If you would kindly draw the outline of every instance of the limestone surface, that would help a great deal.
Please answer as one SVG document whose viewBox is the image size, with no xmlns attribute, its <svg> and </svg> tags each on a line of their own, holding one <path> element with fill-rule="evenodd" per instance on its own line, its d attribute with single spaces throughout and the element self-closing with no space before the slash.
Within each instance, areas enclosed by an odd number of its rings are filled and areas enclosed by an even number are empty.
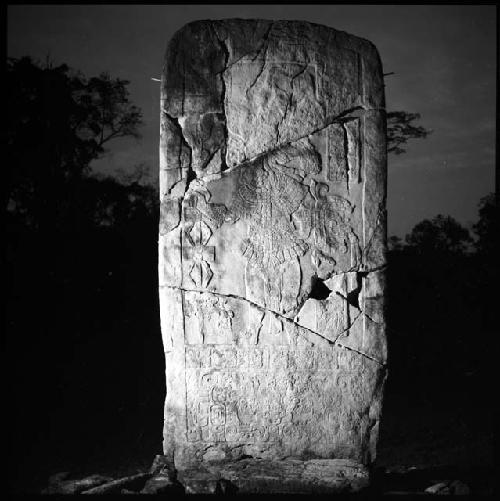
<svg viewBox="0 0 500 501">
<path fill-rule="evenodd" d="M 169 42 L 162 79 L 161 103 L 159 280 L 162 334 L 166 361 L 166 393 L 164 428 L 164 454 L 180 469 L 245 459 L 302 461 L 301 473 L 312 460 L 343 460 L 365 466 L 374 461 L 386 369 L 386 344 L 384 310 L 386 247 L 386 138 L 382 68 L 377 51 L 370 42 L 327 27 L 298 21 L 235 20 L 199 21 L 184 26 Z"/>
</svg>

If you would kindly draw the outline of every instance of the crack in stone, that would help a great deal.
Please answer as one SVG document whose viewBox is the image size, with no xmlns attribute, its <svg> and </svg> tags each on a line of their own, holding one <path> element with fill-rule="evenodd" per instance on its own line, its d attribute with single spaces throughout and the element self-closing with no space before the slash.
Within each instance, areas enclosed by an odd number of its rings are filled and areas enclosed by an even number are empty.
<svg viewBox="0 0 500 501">
<path fill-rule="evenodd" d="M 167 194 L 168 195 L 176 185 L 183 181 L 187 182 L 184 191 L 184 192 L 180 198 L 184 200 L 186 194 L 192 181 L 196 179 L 197 176 L 192 167 L 192 149 L 189 145 L 184 135 L 182 126 L 180 123 L 178 118 L 173 117 L 168 113 L 165 110 L 164 113 L 169 120 L 177 127 L 177 131 L 179 134 L 180 139 L 180 143 L 177 156 L 178 168 L 181 172 L 181 179 L 174 184 L 169 190 Z M 183 147 L 187 148 L 189 152 L 189 159 L 187 167 L 186 177 L 184 178 L 182 177 L 183 173 L 183 167 L 181 157 L 182 157 Z"/>
<path fill-rule="evenodd" d="M 224 69 L 219 73 L 221 84 L 222 90 L 220 98 L 220 102 L 224 119 L 223 123 L 224 131 L 224 146 L 221 152 L 221 168 L 220 173 L 228 169 L 226 161 L 227 146 L 228 142 L 228 137 L 227 118 L 225 106 L 226 92 L 226 85 L 223 74 L 224 74 L 228 67 L 228 63 L 230 55 L 229 50 L 224 39 L 219 38 L 217 31 L 215 26 L 211 25 L 215 36 L 219 43 L 220 48 L 221 48 L 224 54 Z"/>
<path fill-rule="evenodd" d="M 273 28 L 274 28 L 275 22 L 273 21 L 272 20 L 268 28 L 264 34 L 262 38 L 262 44 L 256 54 L 252 59 L 252 61 L 255 61 L 261 51 L 263 47 L 265 43 L 266 49 L 265 47 L 265 52 L 267 52 L 269 44 L 269 40 L 270 34 Z"/>
<path fill-rule="evenodd" d="M 345 330 L 349 330 L 354 324 L 358 318 L 362 315 L 372 322 L 378 325 L 384 325 L 386 322 L 380 322 L 375 320 L 362 309 L 352 303 L 348 298 L 337 291 L 331 293 L 336 295 L 348 303 L 352 307 L 356 309 L 358 313 L 350 323 L 348 328 Z M 328 301 L 328 300 L 331 295 L 328 298 L 321 300 L 316 299 L 306 296 L 302 302 L 294 307 L 284 312 L 284 315 L 291 315 L 294 319 L 296 321 L 307 301 L 311 299 L 322 302 Z M 349 272 L 343 272 L 335 275 L 335 276 L 339 276 L 345 273 L 351 273 Z M 367 274 L 370 272 L 362 272 Z"/>
<path fill-rule="evenodd" d="M 367 278 L 370 273 L 381 271 L 385 271 L 387 267 L 387 263 L 383 265 L 372 269 L 366 270 L 355 268 L 350 269 L 346 271 L 336 272 L 332 272 L 326 275 L 326 278 L 322 279 L 323 283 L 334 277 L 345 275 L 349 273 L 353 273 L 362 274 L 362 278 Z M 283 312 L 286 315 L 290 315 L 295 318 L 299 315 L 306 302 L 310 299 L 314 299 L 307 295 L 306 295 L 301 302 L 297 305 Z M 346 301 L 365 315 L 368 319 L 377 324 L 381 324 L 383 322 L 378 322 L 374 320 L 360 308 L 350 302 L 348 298 L 336 291 L 336 294 Z M 322 301 L 326 301 L 329 299 L 327 298 Z"/>
<path fill-rule="evenodd" d="M 383 325 L 386 323 L 384 322 L 380 322 L 375 320 L 369 315 L 365 312 L 363 310 L 362 314 L 372 322 L 378 325 Z"/>
<path fill-rule="evenodd" d="M 275 127 L 276 135 L 275 143 L 278 145 L 280 141 L 281 132 L 280 131 L 280 127 L 282 126 L 286 119 L 288 112 L 289 108 L 291 108 L 292 104 L 293 90 L 292 90 L 285 104 L 285 109 L 283 115 L 279 121 L 280 122 L 277 122 Z"/>
<path fill-rule="evenodd" d="M 218 148 L 210 154 L 207 160 L 205 161 L 201 167 L 201 169 L 202 171 L 208 167 L 215 156 L 220 150 L 220 148 Z M 221 153 L 221 159 L 223 158 L 222 151 Z M 224 170 L 222 167 L 220 172 Z M 211 174 L 206 174 L 209 175 Z"/>
<path fill-rule="evenodd" d="M 308 294 L 307 296 L 305 296 L 303 300 L 296 306 L 288 310 L 284 311 L 285 316 L 286 315 L 291 315 L 294 319 L 298 319 L 297 318 L 305 304 L 310 298 Z"/>
<path fill-rule="evenodd" d="M 263 60 L 262 58 L 263 63 L 255 79 L 246 90 L 245 93 L 247 97 L 249 92 L 255 85 L 262 74 L 267 63 L 267 59 L 266 58 L 269 47 L 269 36 L 274 24 L 272 21 L 270 25 L 263 37 L 263 44 L 259 49 L 256 54 L 251 60 L 253 63 L 261 53 L 263 47 L 265 47 L 264 49 Z"/>
<path fill-rule="evenodd" d="M 362 314 L 363 313 L 359 310 L 358 314 L 357 314 L 349 325 L 349 327 L 348 327 L 339 333 L 333 342 L 336 344 L 340 338 L 343 334 L 351 329 L 359 318 L 360 318 Z"/>
<path fill-rule="evenodd" d="M 225 67 L 225 69 L 215 73 L 215 74 L 224 73 L 226 70 L 231 68 L 242 60 L 248 56 L 252 54 L 257 54 L 250 60 L 254 61 L 258 56 L 262 49 L 263 44 L 265 43 L 269 35 L 269 33 L 272 28 L 273 22 L 270 22 L 270 25 L 265 34 L 263 35 L 261 45 L 257 50 L 253 50 L 246 52 L 237 59 L 230 64 Z M 212 26 L 217 35 L 218 40 L 224 42 L 224 39 L 221 38 L 217 30 L 217 26 Z"/>
<path fill-rule="evenodd" d="M 368 274 L 380 271 L 384 271 L 386 270 L 388 266 L 387 264 L 384 264 L 377 267 L 369 269 L 362 269 L 358 271 L 365 273 L 366 274 L 365 277 L 369 276 L 368 275 Z"/>
<path fill-rule="evenodd" d="M 383 368 L 385 369 L 387 365 L 387 364 L 369 355 L 368 354 L 356 349 L 345 345 L 341 343 L 337 342 L 337 345 L 343 347 L 343 348 L 358 354 L 366 358 L 371 360 L 379 365 Z"/>
<path fill-rule="evenodd" d="M 292 108 L 294 91 L 294 80 L 299 76 L 305 72 L 309 64 L 305 64 L 296 74 L 291 77 L 290 84 L 290 93 L 287 100 L 285 104 L 285 109 L 282 117 L 278 123 L 277 123 L 275 128 L 276 132 L 276 137 L 275 141 L 276 145 L 279 145 L 281 133 L 280 129 L 283 124 L 286 120 L 289 110 Z"/>
<path fill-rule="evenodd" d="M 178 286 L 163 285 L 159 288 L 166 288 L 180 290 L 184 292 L 189 292 L 201 294 L 209 294 L 221 297 L 234 299 L 246 302 L 260 311 L 273 315 L 280 320 L 283 320 L 294 325 L 294 326 L 304 330 L 313 335 L 315 340 L 321 340 L 320 344 L 330 347 L 335 346 L 341 347 L 359 354 L 371 360 L 384 367 L 386 364 L 367 354 L 338 342 L 339 337 L 353 326 L 355 321 L 361 316 L 361 311 L 355 318 L 351 325 L 342 331 L 335 340 L 332 340 L 320 333 L 314 330 L 297 323 L 296 321 L 277 312 L 252 301 L 246 298 L 233 294 L 224 294 L 213 291 L 192 289 L 188 289 Z M 306 336 L 306 339 L 316 345 L 316 343 Z"/>
<path fill-rule="evenodd" d="M 255 86 L 258 80 L 262 74 L 263 73 L 267 60 L 266 62 L 265 56 L 267 52 L 267 46 L 266 44 L 266 49 L 264 55 L 263 63 L 257 75 L 253 81 L 250 85 L 246 90 L 245 92 L 248 99 L 248 94 L 251 89 Z"/>
<path fill-rule="evenodd" d="M 293 87 L 293 81 L 299 76 L 305 72 L 309 65 L 310 64 L 306 64 L 294 75 L 293 75 L 291 79 L 292 83 L 292 89 Z"/>
<path fill-rule="evenodd" d="M 174 183 L 168 190 L 164 197 L 167 198 L 171 196 L 173 191 L 175 190 L 177 186 L 182 184 L 186 180 L 183 178 Z"/>
<path fill-rule="evenodd" d="M 313 298 L 307 296 L 301 303 L 301 304 L 285 312 L 285 315 L 293 313 L 294 322 L 298 325 L 302 325 L 297 323 L 298 318 L 300 315 L 300 313 L 308 300 L 312 299 L 321 303 L 326 302 L 333 294 L 338 296 L 345 301 L 352 307 L 359 311 L 352 321 L 348 320 L 349 326 L 341 332 L 334 342 L 345 332 L 351 329 L 355 323 L 361 315 L 366 315 L 363 310 L 358 307 L 354 306 L 348 299 L 337 291 L 330 294 L 326 299 L 321 300 Z M 368 317 L 370 320 L 372 319 Z"/>
<path fill-rule="evenodd" d="M 349 114 L 362 109 L 364 112 L 372 110 L 370 108 L 366 108 L 362 106 L 357 106 L 344 111 L 327 121 L 327 123 L 299 137 L 291 139 L 270 149 L 258 154 L 250 159 L 245 159 L 243 162 L 233 165 L 223 172 L 227 175 L 234 170 L 251 164 L 265 157 L 275 153 L 286 147 L 291 146 L 295 143 L 301 140 L 306 139 L 310 136 L 322 131 L 334 123 L 341 123 Z"/>
<path fill-rule="evenodd" d="M 297 77 L 303 73 L 304 73 L 308 66 L 309 65 L 304 65 L 299 72 L 292 76 L 290 83 L 290 85 L 291 91 L 287 101 L 285 111 L 283 117 L 280 122 L 281 126 L 285 121 L 288 114 L 289 109 L 291 108 L 293 103 L 294 87 L 294 81 Z"/>
<path fill-rule="evenodd" d="M 256 338 L 255 344 L 258 344 L 260 339 L 260 334 L 262 330 L 263 326 L 263 321 L 265 317 L 265 313 L 263 313 L 263 315 L 259 323 L 259 326 L 256 333 Z"/>
</svg>

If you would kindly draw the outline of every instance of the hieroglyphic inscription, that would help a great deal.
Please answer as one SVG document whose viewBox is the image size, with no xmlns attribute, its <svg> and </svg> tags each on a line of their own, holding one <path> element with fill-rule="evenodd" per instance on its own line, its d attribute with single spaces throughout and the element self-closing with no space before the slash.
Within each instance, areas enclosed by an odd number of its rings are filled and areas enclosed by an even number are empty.
<svg viewBox="0 0 500 501">
<path fill-rule="evenodd" d="M 344 136 L 345 132 L 342 124 L 333 124 L 326 129 L 327 138 L 326 145 L 326 156 L 328 168 L 328 180 L 337 183 L 345 182 L 347 178 L 347 161 L 345 147 L 345 140 Z"/>
<path fill-rule="evenodd" d="M 361 121 L 358 117 L 344 122 L 330 125 L 326 130 L 326 147 L 325 156 L 327 163 L 327 176 L 328 180 L 334 183 L 348 183 L 349 186 L 360 181 L 361 147 L 360 130 L 360 125 Z"/>
<path fill-rule="evenodd" d="M 357 118 L 352 120 L 346 121 L 343 125 L 346 132 L 347 149 L 346 147 L 347 155 L 347 159 L 349 178 L 349 184 L 360 183 L 361 157 L 361 119 Z"/>
<path fill-rule="evenodd" d="M 234 314 L 229 305 L 227 300 L 219 296 L 207 295 L 187 294 L 184 308 L 185 322 L 185 342 L 188 344 L 230 344 L 234 342 L 234 335 L 232 327 L 232 321 Z"/>
<path fill-rule="evenodd" d="M 230 346 L 186 346 L 187 422 L 188 440 L 196 442 L 290 442 L 298 439 L 302 429 L 312 419 L 317 419 L 325 429 L 320 430 L 323 439 L 334 441 L 332 431 L 341 426 L 333 414 L 325 420 L 325 409 L 321 403 L 328 401 L 332 411 L 342 405 L 342 398 L 349 377 L 359 371 L 360 361 L 344 351 L 292 350 L 280 346 L 248 349 L 237 349 Z"/>
<path fill-rule="evenodd" d="M 311 371 L 321 371 L 340 370 L 349 371 L 361 368 L 361 360 L 346 350 L 326 351 L 315 348 L 300 350 L 292 350 L 285 346 L 270 346 L 246 348 L 238 348 L 230 344 L 222 345 L 186 345 L 186 369 L 209 369 L 240 370 L 244 371 L 249 368 L 264 371 L 280 369 Z"/>
</svg>

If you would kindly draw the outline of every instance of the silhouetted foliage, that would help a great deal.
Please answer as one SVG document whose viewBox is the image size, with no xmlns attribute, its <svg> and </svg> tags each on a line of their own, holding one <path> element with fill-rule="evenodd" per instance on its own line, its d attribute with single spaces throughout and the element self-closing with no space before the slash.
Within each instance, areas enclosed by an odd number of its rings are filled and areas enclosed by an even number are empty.
<svg viewBox="0 0 500 501">
<path fill-rule="evenodd" d="M 430 402 L 449 402 L 449 398 L 459 398 L 463 400 L 480 398 L 482 382 L 490 377 L 490 354 L 476 348 L 478 336 L 483 344 L 488 345 L 495 327 L 493 316 L 495 279 L 494 265 L 481 254 L 482 244 L 475 244 L 468 230 L 450 216 L 438 215 L 434 218 L 424 220 L 415 225 L 404 241 L 395 235 L 389 239 L 388 268 L 388 308 L 387 313 L 389 344 L 389 361 L 392 375 L 389 385 L 397 391 L 408 392 L 410 387 L 414 397 Z M 482 199 L 480 207 L 480 221 L 474 226 L 485 242 L 493 237 L 492 196 Z"/>
<path fill-rule="evenodd" d="M 398 155 L 407 151 L 404 147 L 409 139 L 413 139 L 426 138 L 432 131 L 419 125 L 415 125 L 414 121 L 420 119 L 420 114 L 416 113 L 411 113 L 404 111 L 393 111 L 387 113 L 387 149 L 388 153 L 393 153 Z"/>
<path fill-rule="evenodd" d="M 397 236 L 393 235 L 388 238 L 388 250 L 391 251 L 398 251 L 402 250 L 404 244 L 401 238 Z"/>
<path fill-rule="evenodd" d="M 2 185 L 7 237 L 5 283 L 9 293 L 6 308 L 6 346 L 15 361 L 10 371 L 12 412 L 11 437 L 14 469 L 30 462 L 30 455 L 42 449 L 49 464 L 76 451 L 83 455 L 95 453 L 103 442 L 117 447 L 122 443 L 132 455 L 142 446 L 152 456 L 161 445 L 162 379 L 163 361 L 158 319 L 157 244 L 159 202 L 156 188 L 143 184 L 141 168 L 129 176 L 114 177 L 93 175 L 91 162 L 105 154 L 108 143 L 119 137 L 139 137 L 141 111 L 130 102 L 126 80 L 116 79 L 107 74 L 87 78 L 64 65 L 43 67 L 27 57 L 7 61 L 8 117 L 7 158 Z M 145 446 L 138 441 L 145 428 L 151 426 L 156 430 L 156 443 Z"/>
<path fill-rule="evenodd" d="M 83 187 L 79 183 L 90 174 L 90 163 L 104 154 L 106 143 L 118 137 L 139 137 L 138 128 L 141 123 L 141 114 L 138 108 L 130 103 L 126 80 L 112 78 L 106 73 L 89 79 L 65 65 L 41 67 L 26 56 L 20 59 L 9 58 L 7 62 L 8 122 L 7 147 L 7 160 L 4 172 L 2 196 L 3 208 L 32 229 L 63 229 L 75 224 Z"/>
<path fill-rule="evenodd" d="M 450 216 L 438 215 L 431 220 L 424 220 L 417 224 L 405 238 L 408 247 L 415 252 L 421 254 L 437 253 L 442 254 L 464 254 L 469 250 L 473 240 L 470 235 L 468 230 L 461 225 L 454 219 Z"/>
<path fill-rule="evenodd" d="M 494 192 L 490 194 L 482 198 L 479 205 L 479 219 L 473 228 L 478 237 L 476 247 L 479 254 L 484 258 L 488 260 L 498 259 L 499 251 L 500 220 L 499 215 L 499 209 Z"/>
</svg>

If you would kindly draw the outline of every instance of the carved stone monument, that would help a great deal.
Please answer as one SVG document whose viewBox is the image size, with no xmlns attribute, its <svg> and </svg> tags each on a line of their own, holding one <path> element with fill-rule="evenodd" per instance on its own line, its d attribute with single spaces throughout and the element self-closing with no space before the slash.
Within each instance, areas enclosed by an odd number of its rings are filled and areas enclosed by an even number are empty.
<svg viewBox="0 0 500 501">
<path fill-rule="evenodd" d="M 175 34 L 168 46 L 162 79 L 160 167 L 161 212 L 159 250 L 161 324 L 166 363 L 166 393 L 164 432 L 164 453 L 180 471 L 204 467 L 214 473 L 215 465 L 225 464 L 226 474 L 240 488 L 244 483 L 230 467 L 236 460 L 253 461 L 251 468 L 275 464 L 304 485 L 319 486 L 316 477 L 363 478 L 375 455 L 386 367 L 386 343 L 384 313 L 384 268 L 386 264 L 386 149 L 383 75 L 377 50 L 370 42 L 330 28 L 299 21 L 233 20 L 191 22 Z"/>
</svg>

